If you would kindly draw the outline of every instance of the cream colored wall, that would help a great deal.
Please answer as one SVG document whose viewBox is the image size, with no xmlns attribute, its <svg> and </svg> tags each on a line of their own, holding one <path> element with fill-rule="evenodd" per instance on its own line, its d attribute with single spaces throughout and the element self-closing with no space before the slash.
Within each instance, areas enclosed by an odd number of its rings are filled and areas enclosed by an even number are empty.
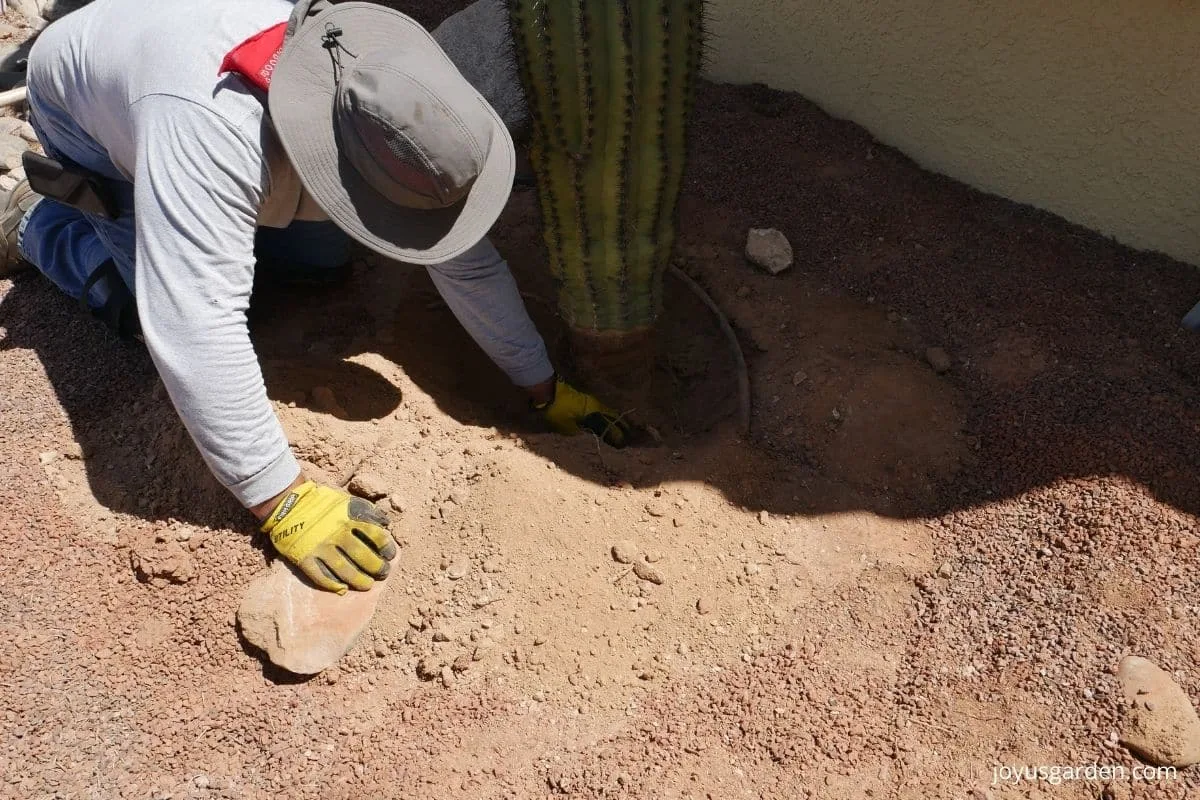
<svg viewBox="0 0 1200 800">
<path fill-rule="evenodd" d="M 758 81 L 804 94 L 835 116 L 851 119 L 925 166 L 991 192 L 1049 210 L 1139 248 L 1158 250 L 1194 263 L 1200 262 L 1200 1 L 1185 0 L 711 0 L 712 78 L 732 82 Z"/>
</svg>

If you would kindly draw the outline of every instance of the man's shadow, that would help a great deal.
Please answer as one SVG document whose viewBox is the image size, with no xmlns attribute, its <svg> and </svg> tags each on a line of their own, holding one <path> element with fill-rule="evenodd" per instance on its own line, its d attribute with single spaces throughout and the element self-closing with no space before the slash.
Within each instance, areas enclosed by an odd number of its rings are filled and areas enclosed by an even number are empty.
<svg viewBox="0 0 1200 800">
<path fill-rule="evenodd" d="M 37 359 L 69 421 L 72 437 L 82 452 L 88 487 L 96 502 L 111 511 L 153 519 L 172 518 L 200 525 L 242 528 L 248 523 L 244 511 L 212 476 L 175 411 L 144 345 L 117 338 L 31 269 L 14 277 L 13 285 L 0 302 L 0 351 L 28 350 Z M 400 405 L 400 390 L 372 369 L 338 357 L 322 345 L 297 340 L 293 349 L 283 339 L 274 339 L 278 346 L 264 363 L 268 394 L 276 403 L 314 402 L 288 394 L 294 386 L 308 384 L 340 387 L 338 415 L 353 422 L 384 417 Z M 29 424 L 38 424 L 37 403 L 29 409 Z"/>
</svg>

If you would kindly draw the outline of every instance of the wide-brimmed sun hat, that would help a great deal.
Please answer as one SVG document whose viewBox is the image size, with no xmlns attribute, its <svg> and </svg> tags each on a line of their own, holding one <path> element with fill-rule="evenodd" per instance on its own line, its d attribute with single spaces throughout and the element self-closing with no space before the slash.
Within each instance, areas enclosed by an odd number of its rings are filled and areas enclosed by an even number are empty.
<svg viewBox="0 0 1200 800">
<path fill-rule="evenodd" d="M 288 36 L 271 80 L 267 103 L 276 132 L 305 189 L 335 224 L 372 250 L 398 260 L 422 264 L 439 263 L 455 257 L 482 240 L 503 209 L 512 190 L 516 154 L 511 137 L 499 115 L 467 81 L 422 25 L 401 13 L 368 2 L 347 2 L 325 7 L 301 1 L 289 25 Z"/>
</svg>

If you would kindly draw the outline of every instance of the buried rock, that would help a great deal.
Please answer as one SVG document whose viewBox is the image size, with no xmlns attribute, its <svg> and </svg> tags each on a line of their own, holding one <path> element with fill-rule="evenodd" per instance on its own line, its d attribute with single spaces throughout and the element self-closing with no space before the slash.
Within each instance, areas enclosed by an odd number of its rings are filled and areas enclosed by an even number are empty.
<svg viewBox="0 0 1200 800">
<path fill-rule="evenodd" d="M 283 560 L 277 559 L 268 570 L 253 580 L 247 589 L 237 615 L 238 627 L 247 642 L 265 653 L 271 663 L 297 675 L 314 675 L 332 666 L 352 648 L 361 632 L 367 627 L 380 600 L 387 589 L 388 581 L 379 581 L 367 592 L 349 591 L 342 596 L 319 589 L 306 581 Z"/>
<path fill-rule="evenodd" d="M 1121 660 L 1117 675 L 1127 702 L 1120 732 L 1120 743 L 1140 758 L 1154 765 L 1184 767 L 1200 763 L 1200 719 L 1188 696 L 1169 674 L 1148 660 L 1133 655 Z"/>
<path fill-rule="evenodd" d="M 194 579 L 198 572 L 193 558 L 179 543 L 171 541 L 145 545 L 130 551 L 130 562 L 138 581 L 160 587 L 170 584 L 184 584 Z"/>
</svg>

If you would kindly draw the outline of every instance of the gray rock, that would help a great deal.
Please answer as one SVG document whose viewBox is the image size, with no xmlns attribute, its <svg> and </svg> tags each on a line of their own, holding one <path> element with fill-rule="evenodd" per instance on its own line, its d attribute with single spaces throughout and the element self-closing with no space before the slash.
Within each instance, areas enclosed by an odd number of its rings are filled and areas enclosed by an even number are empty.
<svg viewBox="0 0 1200 800">
<path fill-rule="evenodd" d="M 470 560 L 464 556 L 456 556 L 451 562 L 446 571 L 447 577 L 452 580 L 459 580 L 463 578 L 470 572 L 471 564 Z"/>
<path fill-rule="evenodd" d="M 1119 742 L 1140 758 L 1152 764 L 1182 768 L 1200 763 L 1200 718 L 1187 695 L 1169 674 L 1147 659 L 1129 655 L 1121 661 L 1117 674 L 1127 703 L 1119 737 Z"/>
<path fill-rule="evenodd" d="M 272 663 L 297 675 L 314 675 L 334 665 L 355 643 L 358 637 L 367 626 L 390 581 L 377 581 L 368 592 L 348 591 L 344 596 L 322 590 L 308 583 L 280 559 L 249 585 L 237 614 L 238 627 L 247 642 L 263 652 Z"/>
<path fill-rule="evenodd" d="M 778 274 L 790 268 L 793 263 L 793 250 L 788 240 L 780 231 L 773 229 L 751 229 L 748 234 L 745 253 L 747 258 L 754 264 L 773 274 Z"/>
<path fill-rule="evenodd" d="M 518 133 L 527 125 L 529 114 L 519 76 L 510 38 L 507 5 L 503 0 L 478 0 L 466 8 L 450 16 L 432 32 L 433 37 L 456 65 L 463 75 L 499 114 L 510 131 Z"/>
</svg>

